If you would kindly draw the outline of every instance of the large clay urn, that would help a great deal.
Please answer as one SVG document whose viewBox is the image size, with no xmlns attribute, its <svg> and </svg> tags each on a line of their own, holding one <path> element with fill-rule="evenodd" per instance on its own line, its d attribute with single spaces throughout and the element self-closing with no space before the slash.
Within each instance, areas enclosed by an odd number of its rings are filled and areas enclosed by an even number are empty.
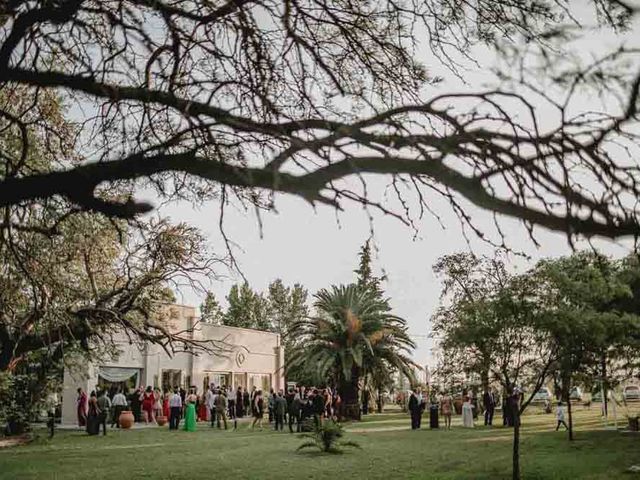
<svg viewBox="0 0 640 480">
<path fill-rule="evenodd" d="M 118 420 L 120 427 L 124 429 L 128 429 L 132 427 L 134 423 L 134 417 L 132 411 L 122 411 L 120 415 Z"/>
<path fill-rule="evenodd" d="M 166 416 L 158 416 L 157 415 L 156 420 L 157 425 L 162 427 L 162 426 L 166 425 L 166 424 L 168 420 Z"/>
</svg>

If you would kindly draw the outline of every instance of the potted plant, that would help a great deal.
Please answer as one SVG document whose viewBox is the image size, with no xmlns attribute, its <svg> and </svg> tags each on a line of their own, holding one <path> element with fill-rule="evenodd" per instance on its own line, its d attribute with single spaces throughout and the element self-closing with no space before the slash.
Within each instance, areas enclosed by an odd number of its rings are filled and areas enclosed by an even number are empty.
<svg viewBox="0 0 640 480">
<path fill-rule="evenodd" d="M 157 417 L 156 415 L 156 421 L 157 425 L 162 427 L 162 426 L 166 425 L 166 424 L 168 420 L 166 416 L 162 415 L 158 415 Z"/>
</svg>

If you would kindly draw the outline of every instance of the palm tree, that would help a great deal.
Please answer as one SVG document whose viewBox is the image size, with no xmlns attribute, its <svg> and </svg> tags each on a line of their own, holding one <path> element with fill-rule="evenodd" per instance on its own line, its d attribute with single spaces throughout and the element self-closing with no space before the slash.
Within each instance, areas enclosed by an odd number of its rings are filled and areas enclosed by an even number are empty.
<svg viewBox="0 0 640 480">
<path fill-rule="evenodd" d="M 392 314 L 388 301 L 372 289 L 352 284 L 331 287 L 320 291 L 316 294 L 314 304 L 317 314 L 294 324 L 292 331 L 297 340 L 297 347 L 292 354 L 287 369 L 303 366 L 314 368 L 320 377 L 336 383 L 344 406 L 343 414 L 348 418 L 358 419 L 360 410 L 358 399 L 359 383 L 365 374 L 380 365 L 397 370 L 412 378 L 415 365 L 408 355 L 415 345 L 407 333 L 406 321 Z"/>
</svg>

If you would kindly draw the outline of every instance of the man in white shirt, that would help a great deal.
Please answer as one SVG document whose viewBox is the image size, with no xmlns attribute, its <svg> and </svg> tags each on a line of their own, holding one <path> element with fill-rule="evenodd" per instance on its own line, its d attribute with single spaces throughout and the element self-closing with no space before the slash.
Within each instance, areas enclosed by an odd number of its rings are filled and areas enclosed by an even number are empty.
<svg viewBox="0 0 640 480">
<path fill-rule="evenodd" d="M 209 390 L 207 391 L 205 400 L 207 409 L 209 410 L 210 416 L 211 427 L 214 427 L 216 420 L 216 396 L 215 388 L 214 384 L 211 384 Z"/>
<path fill-rule="evenodd" d="M 122 390 L 118 390 L 111 401 L 111 405 L 113 408 L 113 412 L 111 428 L 115 425 L 120 429 L 119 421 L 119 417 L 122 411 L 127 410 L 127 400 Z"/>
<path fill-rule="evenodd" d="M 169 424 L 169 428 L 173 430 L 178 430 L 179 426 L 182 408 L 182 399 L 179 393 L 178 388 L 174 388 L 173 393 L 169 399 L 170 415 Z"/>
</svg>

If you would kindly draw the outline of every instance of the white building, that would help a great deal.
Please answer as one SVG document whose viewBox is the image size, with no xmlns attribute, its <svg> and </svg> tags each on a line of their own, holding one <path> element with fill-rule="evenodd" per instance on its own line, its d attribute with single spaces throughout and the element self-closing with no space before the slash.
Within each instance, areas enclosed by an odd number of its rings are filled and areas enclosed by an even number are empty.
<svg viewBox="0 0 640 480">
<path fill-rule="evenodd" d="M 118 343 L 119 355 L 77 368 L 72 371 L 66 368 L 64 376 L 62 418 L 62 423 L 76 423 L 76 389 L 80 387 L 87 392 L 95 390 L 97 386 L 134 388 L 140 385 L 168 389 L 177 386 L 185 388 L 196 386 L 199 394 L 210 384 L 249 387 L 255 386 L 263 390 L 285 388 L 283 375 L 284 351 L 278 334 L 248 329 L 199 323 L 193 332 L 193 339 L 216 340 L 223 351 L 216 355 L 201 353 L 194 354 L 188 351 L 169 356 L 161 346 L 147 343 L 141 347 L 130 343 L 125 336 Z M 197 320 L 197 312 L 195 307 L 170 304 L 167 308 L 167 323 L 172 331 L 190 330 Z"/>
</svg>

